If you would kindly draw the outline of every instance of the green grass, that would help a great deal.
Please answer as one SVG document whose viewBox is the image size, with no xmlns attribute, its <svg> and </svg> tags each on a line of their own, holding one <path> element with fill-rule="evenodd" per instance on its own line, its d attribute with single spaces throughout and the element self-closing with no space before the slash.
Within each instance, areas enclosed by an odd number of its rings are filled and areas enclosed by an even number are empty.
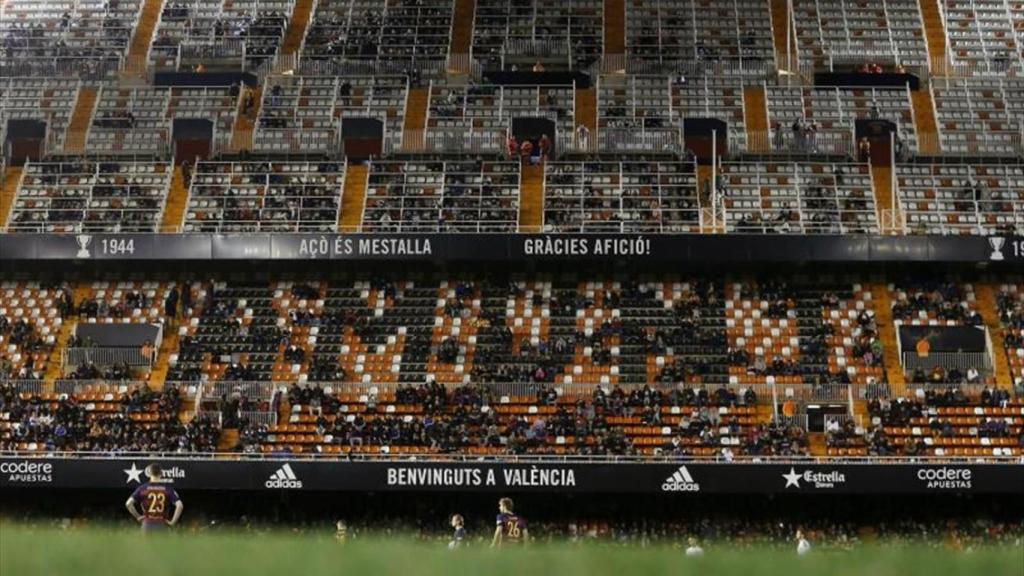
<svg viewBox="0 0 1024 576">
<path fill-rule="evenodd" d="M 661 576 L 696 575 L 774 576 L 933 576 L 942 575 L 987 576 L 1024 576 L 1024 548 L 986 548 L 966 555 L 943 548 L 866 547 L 848 553 L 819 551 L 800 559 L 792 549 L 737 550 L 708 544 L 705 558 L 686 559 L 680 550 L 669 548 L 638 549 L 601 546 L 537 545 L 524 550 L 491 551 L 481 546 L 450 552 L 441 544 L 426 544 L 403 539 L 387 540 L 377 539 L 337 544 L 327 535 L 247 535 L 232 533 L 192 535 L 182 531 L 161 537 L 144 538 L 136 531 L 105 529 L 79 529 L 69 532 L 7 524 L 0 524 L 0 576 L 100 576 L 137 575 L 312 576 L 326 575 L 477 576 L 583 576 L 648 574 Z"/>
</svg>

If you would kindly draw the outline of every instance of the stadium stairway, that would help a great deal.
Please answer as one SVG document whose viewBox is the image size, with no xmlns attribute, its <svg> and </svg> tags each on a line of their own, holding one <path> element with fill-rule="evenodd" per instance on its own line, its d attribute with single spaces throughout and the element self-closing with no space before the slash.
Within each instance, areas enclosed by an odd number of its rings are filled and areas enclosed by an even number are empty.
<svg viewBox="0 0 1024 576">
<path fill-rule="evenodd" d="M 365 204 L 369 172 L 368 167 L 364 165 L 349 163 L 346 170 L 340 207 L 338 217 L 338 231 L 351 233 L 360 232 Z"/>
<path fill-rule="evenodd" d="M 0 230 L 4 230 L 7 225 L 14 203 L 23 172 L 22 167 L 8 167 L 4 178 L 2 190 L 0 190 Z"/>
<path fill-rule="evenodd" d="M 892 311 L 892 304 L 887 285 L 882 283 L 871 284 L 871 290 L 874 306 L 876 323 L 883 347 L 883 353 L 887 379 L 894 396 L 904 396 L 906 391 L 906 381 L 899 355 L 899 350 Z"/>
<path fill-rule="evenodd" d="M 418 152 L 424 150 L 425 140 L 425 133 L 430 93 L 429 88 L 414 88 L 409 91 L 404 118 L 402 142 L 402 150 L 406 152 Z"/>
<path fill-rule="evenodd" d="M 222 429 L 221 434 L 218 440 L 217 449 L 218 452 L 228 452 L 233 451 L 238 444 L 240 435 L 238 429 Z"/>
<path fill-rule="evenodd" d="M 749 86 L 744 89 L 744 120 L 748 143 L 748 151 L 754 153 L 770 153 L 770 144 L 771 137 L 768 122 L 767 100 L 764 88 L 760 86 Z"/>
<path fill-rule="evenodd" d="M 705 188 L 705 183 L 712 181 L 712 166 L 708 165 L 698 165 L 697 170 L 698 179 L 697 184 L 698 195 L 702 197 L 700 198 L 701 210 L 701 232 L 707 234 L 712 234 L 720 232 L 725 233 L 725 224 L 721 217 L 716 220 L 711 204 L 710 199 L 703 197 L 703 191 Z"/>
<path fill-rule="evenodd" d="M 923 20 L 927 51 L 929 56 L 931 76 L 946 76 L 946 67 L 948 63 L 947 40 L 943 17 L 938 0 L 918 0 L 921 14 Z"/>
<path fill-rule="evenodd" d="M 858 398 L 855 397 L 852 408 L 854 417 L 859 419 L 859 425 L 866 427 L 870 427 L 870 416 L 868 412 L 868 405 L 867 400 Z"/>
<path fill-rule="evenodd" d="M 604 0 L 604 26 L 603 30 L 605 55 L 617 56 L 622 60 L 621 65 L 625 66 L 625 0 Z M 605 72 L 625 72 L 617 65 L 615 70 L 605 70 Z"/>
<path fill-rule="evenodd" d="M 78 92 L 75 108 L 67 128 L 64 149 L 65 153 L 81 153 L 85 152 L 87 136 L 98 99 L 98 89 L 93 87 L 81 87 Z"/>
<path fill-rule="evenodd" d="M 150 48 L 155 30 L 161 16 L 164 3 L 164 0 L 145 0 L 140 14 L 138 23 L 127 54 L 124 61 L 123 78 L 141 78 L 145 76 Z"/>
<path fill-rule="evenodd" d="M 807 434 L 808 440 L 808 447 L 812 456 L 827 456 L 827 444 L 825 434 L 820 432 L 810 432 Z"/>
<path fill-rule="evenodd" d="M 892 183 L 893 171 L 892 166 L 883 166 L 871 165 L 871 171 L 877 214 L 879 219 L 880 233 L 885 234 L 897 234 L 902 232 L 902 217 L 899 205 L 892 202 L 893 187 Z"/>
<path fill-rule="evenodd" d="M 789 14 L 787 0 L 771 0 L 771 18 L 776 60 L 780 71 L 794 72 L 799 69 L 798 64 L 799 60 L 797 42 L 792 19 Z M 787 26 L 791 31 L 789 42 L 789 63 L 786 58 L 787 50 Z"/>
<path fill-rule="evenodd" d="M 253 94 L 254 106 L 247 115 L 243 113 L 245 100 L 244 96 L 239 99 L 238 108 L 234 125 L 233 125 L 230 151 L 237 153 L 243 151 L 251 150 L 252 146 L 255 123 L 258 116 L 262 103 L 262 87 L 252 88 Z"/>
<path fill-rule="evenodd" d="M 189 190 L 185 185 L 181 166 L 174 167 L 174 170 L 169 195 L 166 202 L 162 218 L 160 229 L 161 232 L 180 232 L 182 227 L 184 216 L 186 212 L 189 194 Z"/>
<path fill-rule="evenodd" d="M 290 69 L 294 67 L 293 63 L 294 57 L 300 49 L 309 24 L 314 6 L 314 0 L 296 0 L 286 32 L 280 53 L 284 57 L 281 64 Z"/>
<path fill-rule="evenodd" d="M 939 136 L 934 103 L 931 90 L 923 86 L 920 90 L 911 91 L 912 110 L 920 154 L 925 155 L 936 155 L 941 154 L 941 144 Z"/>
<path fill-rule="evenodd" d="M 172 325 L 166 328 L 158 353 L 157 360 L 150 374 L 149 382 L 151 387 L 156 390 L 162 389 L 165 384 L 170 367 L 170 357 L 179 350 L 179 337 L 177 331 L 177 326 Z"/>
<path fill-rule="evenodd" d="M 597 119 L 598 98 L 596 88 L 591 88 L 587 89 L 579 89 L 575 90 L 575 101 L 574 120 L 576 126 L 585 125 L 589 133 L 589 138 L 588 147 L 591 151 L 597 148 L 598 138 L 597 128 L 598 124 Z"/>
<path fill-rule="evenodd" d="M 1012 376 L 1011 372 L 998 311 L 996 290 L 992 283 L 983 283 L 976 286 L 976 294 L 979 311 L 989 332 L 993 355 L 993 362 L 994 374 L 997 386 L 1008 390 L 1012 388 Z"/>
<path fill-rule="evenodd" d="M 519 231 L 526 233 L 538 233 L 543 231 L 543 216 L 545 189 L 544 165 L 536 166 L 523 166 L 521 170 L 521 193 L 519 219 Z"/>
<path fill-rule="evenodd" d="M 447 72 L 451 74 L 461 75 L 468 74 L 470 70 L 469 66 L 476 7 L 476 0 L 455 0 Z"/>
<path fill-rule="evenodd" d="M 64 352 L 78 323 L 78 314 L 72 314 L 64 318 L 53 349 L 48 360 L 44 376 L 44 389 L 52 392 L 55 382 L 63 376 L 63 366 Z M 89 296 L 90 290 L 88 283 L 80 283 L 75 285 L 73 292 L 73 302 L 76 307 Z"/>
</svg>

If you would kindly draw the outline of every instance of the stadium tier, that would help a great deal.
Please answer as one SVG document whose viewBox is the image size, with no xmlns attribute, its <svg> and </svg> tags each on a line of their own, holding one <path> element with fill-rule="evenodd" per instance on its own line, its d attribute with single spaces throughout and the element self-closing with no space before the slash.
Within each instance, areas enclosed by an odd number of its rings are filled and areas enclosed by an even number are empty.
<svg viewBox="0 0 1024 576">
<path fill-rule="evenodd" d="M 789 282 L 770 278 L 726 283 L 670 277 L 641 280 L 572 279 L 564 274 L 529 279 L 452 277 L 260 282 L 97 281 L 49 286 L 6 282 L 3 312 L 4 441 L 6 449 L 52 452 L 68 449 L 60 441 L 101 448 L 91 424 L 119 427 L 123 451 L 137 449 L 158 431 L 163 451 L 182 441 L 197 450 L 334 454 L 563 454 L 680 455 L 718 459 L 775 456 L 933 455 L 1014 457 L 1023 446 L 1017 285 L 914 281 L 867 285 L 838 278 Z M 957 329 L 982 329 L 986 339 L 1001 340 L 1018 387 L 998 381 L 992 348 L 945 354 L 943 346 L 969 346 L 972 340 Z M 52 438 L 61 417 L 84 427 L 80 437 Z M 906 328 L 926 327 L 935 334 L 908 343 Z M 925 341 L 935 341 L 936 352 L 920 349 Z M 810 441 L 825 433 L 826 445 Z"/>
<path fill-rule="evenodd" d="M 572 548 L 570 570 L 652 572 L 652 564 L 618 550 L 618 544 L 660 545 L 686 573 L 705 539 L 729 544 L 708 554 L 708 570 L 771 543 L 790 556 L 835 551 L 777 571 L 765 560 L 752 571 L 787 574 L 954 574 L 1020 574 L 1024 492 L 1024 0 L 0 0 L 0 523 L 0 574 L 55 574 L 116 561 L 97 573 L 118 574 L 142 552 L 156 573 L 259 572 L 435 573 L 429 561 L 480 573 L 520 571 L 514 564 L 473 564 L 463 547 L 594 541 L 616 545 Z M 186 523 L 188 537 L 121 546 L 116 532 L 97 545 L 75 539 L 117 518 L 150 534 Z M 519 548 L 530 572 L 551 571 L 561 556 Z M 253 569 L 218 562 L 241 554 L 254 563 L 283 541 L 292 550 Z M 225 521 L 244 530 L 244 543 L 212 547 Z M 430 541 L 451 527 L 453 557 L 426 553 Z M 346 545 L 357 534 L 371 554 L 339 553 L 317 548 Z M 398 531 L 419 541 L 407 554 L 392 547 Z M 923 560 L 898 560 L 910 541 L 924 549 Z"/>
</svg>

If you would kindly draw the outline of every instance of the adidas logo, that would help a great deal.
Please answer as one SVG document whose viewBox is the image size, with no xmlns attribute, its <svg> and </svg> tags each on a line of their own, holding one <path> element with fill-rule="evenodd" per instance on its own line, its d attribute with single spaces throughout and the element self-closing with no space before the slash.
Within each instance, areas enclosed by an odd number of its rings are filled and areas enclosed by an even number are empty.
<svg viewBox="0 0 1024 576">
<path fill-rule="evenodd" d="M 684 464 L 662 483 L 662 490 L 669 492 L 698 492 L 700 489 L 700 484 L 696 483 Z"/>
<path fill-rule="evenodd" d="M 297 478 L 290 465 L 286 463 L 273 474 L 270 477 L 265 483 L 265 488 L 299 489 L 303 487 L 302 481 Z"/>
</svg>

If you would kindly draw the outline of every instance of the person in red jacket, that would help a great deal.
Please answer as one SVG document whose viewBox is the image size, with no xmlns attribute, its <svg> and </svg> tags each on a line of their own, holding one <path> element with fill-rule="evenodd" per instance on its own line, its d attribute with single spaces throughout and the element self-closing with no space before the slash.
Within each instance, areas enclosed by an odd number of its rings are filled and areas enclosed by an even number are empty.
<svg viewBox="0 0 1024 576">
<path fill-rule="evenodd" d="M 549 156 L 551 148 L 551 141 L 545 133 L 541 138 L 539 142 L 539 148 L 541 159 L 542 161 L 546 162 Z"/>
<path fill-rule="evenodd" d="M 507 149 L 510 159 L 515 159 L 518 153 L 519 149 L 519 145 L 514 135 L 509 134 L 507 141 Z"/>
<path fill-rule="evenodd" d="M 527 139 L 522 142 L 520 150 L 523 163 L 525 164 L 529 164 L 533 149 L 533 145 L 531 141 Z"/>
</svg>

